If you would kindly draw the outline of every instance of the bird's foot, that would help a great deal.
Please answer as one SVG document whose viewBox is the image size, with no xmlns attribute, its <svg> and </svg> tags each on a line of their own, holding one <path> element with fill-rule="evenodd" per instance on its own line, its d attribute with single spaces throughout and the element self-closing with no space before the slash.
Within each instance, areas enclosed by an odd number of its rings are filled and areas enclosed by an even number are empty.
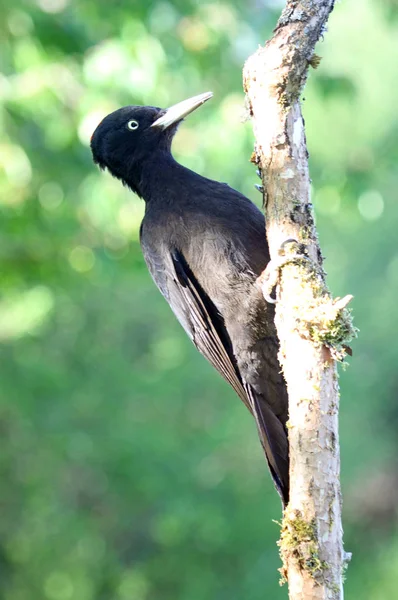
<svg viewBox="0 0 398 600">
<path fill-rule="evenodd" d="M 262 274 L 258 277 L 257 282 L 261 287 L 265 300 L 269 303 L 276 304 L 279 299 L 278 289 L 276 292 L 276 296 L 274 299 L 271 294 L 278 285 L 280 278 L 282 268 L 289 264 L 294 264 L 310 261 L 310 259 L 307 255 L 307 251 L 305 245 L 292 238 L 289 238 L 283 242 L 278 250 L 278 257 L 270 261 Z"/>
<path fill-rule="evenodd" d="M 254 184 L 255 189 L 256 189 L 261 193 L 265 192 L 264 191 L 264 187 L 262 183 L 260 184 Z M 257 169 L 256 171 L 256 175 L 262 180 L 262 174 L 260 169 Z"/>
</svg>

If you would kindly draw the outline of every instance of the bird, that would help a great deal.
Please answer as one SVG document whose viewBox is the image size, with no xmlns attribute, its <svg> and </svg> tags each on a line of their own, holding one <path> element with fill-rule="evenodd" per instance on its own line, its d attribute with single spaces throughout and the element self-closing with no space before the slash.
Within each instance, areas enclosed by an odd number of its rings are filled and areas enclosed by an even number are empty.
<svg viewBox="0 0 398 600">
<path fill-rule="evenodd" d="M 260 439 L 274 484 L 285 508 L 289 499 L 289 453 L 287 429 L 288 413 L 288 397 L 286 384 L 278 360 L 279 344 L 274 321 L 274 306 L 265 300 L 257 280 L 270 260 L 263 213 L 252 201 L 228 185 L 207 178 L 185 167 L 174 159 L 171 149 L 173 138 L 180 124 L 187 116 L 212 97 L 212 92 L 206 92 L 178 103 L 167 109 L 150 106 L 125 106 L 107 115 L 94 130 L 90 144 L 94 163 L 107 171 L 145 201 L 145 212 L 140 229 L 140 242 L 146 264 L 155 283 L 195 346 L 232 387 L 254 417 Z"/>
</svg>

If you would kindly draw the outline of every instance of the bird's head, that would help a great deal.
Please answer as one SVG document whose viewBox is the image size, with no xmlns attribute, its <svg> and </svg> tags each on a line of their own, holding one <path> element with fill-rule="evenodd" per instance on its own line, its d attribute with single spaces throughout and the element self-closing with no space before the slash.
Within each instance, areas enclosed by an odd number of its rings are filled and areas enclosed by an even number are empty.
<svg viewBox="0 0 398 600">
<path fill-rule="evenodd" d="M 180 122 L 189 114 L 213 96 L 208 92 L 191 98 L 166 109 L 162 109 L 149 106 L 126 106 L 115 111 L 104 118 L 94 131 L 91 140 L 91 148 L 94 161 L 103 169 L 107 168 L 111 174 L 129 185 L 139 194 L 139 190 L 135 182 L 139 176 L 143 162 L 148 158 L 159 152 L 170 152 L 172 139 Z"/>
</svg>

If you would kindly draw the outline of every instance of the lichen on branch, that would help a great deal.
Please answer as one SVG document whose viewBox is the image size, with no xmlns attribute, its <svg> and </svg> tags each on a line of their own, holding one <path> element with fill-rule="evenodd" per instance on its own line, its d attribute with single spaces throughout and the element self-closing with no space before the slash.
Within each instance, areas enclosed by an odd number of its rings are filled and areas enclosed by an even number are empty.
<svg viewBox="0 0 398 600">
<path fill-rule="evenodd" d="M 319 582 L 323 576 L 323 574 L 328 565 L 319 559 L 319 544 L 316 520 L 306 521 L 302 516 L 300 511 L 296 510 L 290 514 L 286 511 L 282 522 L 280 539 L 278 543 L 282 560 L 284 566 L 280 568 L 281 577 L 280 584 L 282 585 L 287 582 L 287 569 L 286 571 L 287 558 L 292 558 L 296 561 L 298 569 L 306 571 L 310 577 Z"/>
</svg>

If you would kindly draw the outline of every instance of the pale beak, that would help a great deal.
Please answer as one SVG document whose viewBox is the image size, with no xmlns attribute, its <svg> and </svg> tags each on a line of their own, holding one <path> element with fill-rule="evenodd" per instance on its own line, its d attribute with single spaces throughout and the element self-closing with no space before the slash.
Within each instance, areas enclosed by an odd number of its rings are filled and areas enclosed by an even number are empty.
<svg viewBox="0 0 398 600">
<path fill-rule="evenodd" d="M 181 120 L 196 109 L 213 96 L 213 92 L 206 92 L 183 101 L 167 109 L 165 113 L 154 122 L 150 127 L 159 127 L 163 129 L 166 129 L 173 124 Z"/>
</svg>

